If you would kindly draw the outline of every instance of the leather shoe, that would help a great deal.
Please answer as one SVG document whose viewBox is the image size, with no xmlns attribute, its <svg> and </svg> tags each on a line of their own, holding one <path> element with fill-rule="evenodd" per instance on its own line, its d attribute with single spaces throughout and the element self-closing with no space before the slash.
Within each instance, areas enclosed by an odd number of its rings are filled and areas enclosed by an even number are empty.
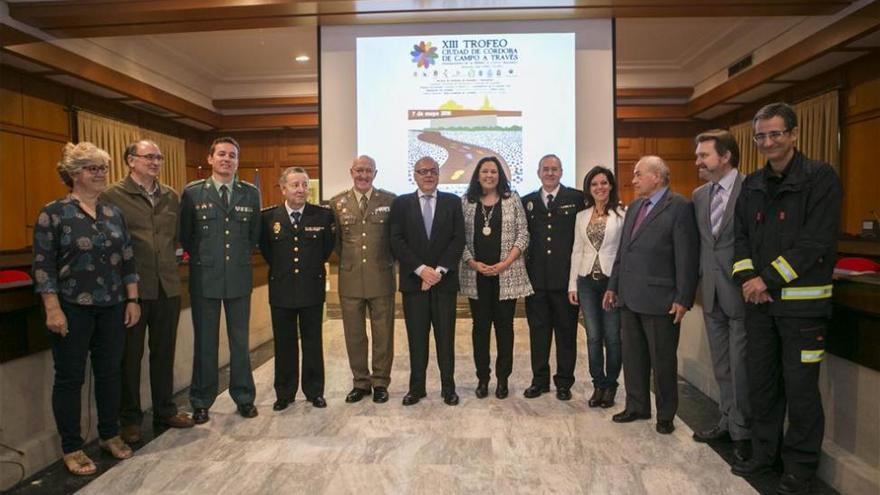
<svg viewBox="0 0 880 495">
<path fill-rule="evenodd" d="M 670 434 L 674 432 L 675 428 L 672 420 L 658 420 L 656 425 L 656 429 L 657 433 L 662 434 Z"/>
<path fill-rule="evenodd" d="M 753 457 L 747 461 L 734 463 L 730 471 L 735 475 L 744 477 L 754 475 L 760 474 L 774 470 L 775 466 L 773 462 L 769 462 L 766 460 Z"/>
<path fill-rule="evenodd" d="M 572 396 L 571 392 L 569 388 L 557 388 L 556 394 L 556 398 L 561 401 L 567 401 L 571 400 Z"/>
<path fill-rule="evenodd" d="M 604 390 L 599 406 L 606 409 L 615 406 L 615 398 L 617 391 L 617 386 L 612 386 Z"/>
<path fill-rule="evenodd" d="M 283 399 L 279 398 L 274 402 L 273 407 L 273 411 L 281 411 L 287 408 L 295 399 L 293 398 Z"/>
<path fill-rule="evenodd" d="M 744 462 L 750 459 L 752 454 L 751 441 L 749 440 L 734 440 L 734 455 L 735 459 L 739 462 Z"/>
<path fill-rule="evenodd" d="M 488 397 L 488 381 L 479 381 L 477 386 L 475 390 L 475 394 L 477 398 L 482 399 Z"/>
<path fill-rule="evenodd" d="M 257 417 L 258 413 L 257 409 L 252 402 L 247 404 L 243 404 L 238 406 L 238 411 L 241 416 L 245 418 L 252 418 Z"/>
<path fill-rule="evenodd" d="M 809 494 L 811 489 L 811 481 L 812 480 L 798 477 L 792 474 L 785 473 L 780 480 L 779 484 L 777 487 L 777 493 L 783 495 L 792 495 Z"/>
<path fill-rule="evenodd" d="M 422 398 L 426 397 L 426 393 L 417 393 L 409 392 L 403 397 L 402 404 L 405 406 L 409 406 L 417 404 Z"/>
<path fill-rule="evenodd" d="M 693 434 L 693 439 L 697 442 L 703 443 L 714 442 L 727 442 L 732 441 L 728 430 L 723 429 L 717 425 L 710 429 L 702 431 L 695 431 Z"/>
<path fill-rule="evenodd" d="M 371 393 L 370 389 L 363 389 L 355 387 L 348 393 L 345 399 L 345 403 L 353 403 L 358 402 Z"/>
<path fill-rule="evenodd" d="M 120 428 L 120 436 L 126 444 L 132 444 L 137 443 L 141 441 L 141 426 L 138 424 L 133 424 L 129 425 L 125 425 Z"/>
<path fill-rule="evenodd" d="M 651 418 L 651 414 L 643 414 L 627 411 L 625 410 L 617 414 L 612 417 L 612 421 L 618 423 L 627 423 L 632 422 L 638 420 L 647 420 Z"/>
<path fill-rule="evenodd" d="M 459 404 L 460 399 L 456 392 L 453 391 L 448 393 L 444 394 L 443 398 L 446 405 L 454 406 Z"/>
<path fill-rule="evenodd" d="M 193 420 L 195 424 L 204 424 L 210 420 L 209 414 L 207 408 L 194 408 L 193 416 Z"/>
<path fill-rule="evenodd" d="M 506 380 L 499 380 L 496 386 L 495 393 L 496 398 L 500 399 L 504 399 L 508 397 L 509 393 L 508 385 Z"/>
<path fill-rule="evenodd" d="M 323 408 L 327 407 L 327 404 L 325 400 L 322 396 L 317 396 L 309 400 L 315 408 Z"/>
<path fill-rule="evenodd" d="M 389 399 L 389 395 L 386 387 L 380 387 L 378 386 L 373 388 L 373 399 L 372 399 L 374 403 L 386 403 Z"/>
<path fill-rule="evenodd" d="M 544 393 L 550 392 L 550 386 L 541 386 L 533 384 L 526 389 L 523 394 L 525 398 L 536 398 L 540 396 Z"/>
<path fill-rule="evenodd" d="M 601 403 L 604 396 L 605 390 L 600 388 L 594 388 L 593 392 L 591 396 L 587 402 L 588 406 L 592 408 L 599 407 Z"/>
<path fill-rule="evenodd" d="M 191 416 L 183 412 L 179 412 L 171 416 L 158 418 L 154 416 L 153 424 L 173 428 L 191 428 L 195 424 Z"/>
</svg>

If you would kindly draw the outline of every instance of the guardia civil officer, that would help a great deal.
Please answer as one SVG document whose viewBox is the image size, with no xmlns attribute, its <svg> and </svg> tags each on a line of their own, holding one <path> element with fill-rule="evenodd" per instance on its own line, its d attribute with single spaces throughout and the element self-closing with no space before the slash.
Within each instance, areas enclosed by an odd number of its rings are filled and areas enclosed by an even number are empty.
<svg viewBox="0 0 880 495">
<path fill-rule="evenodd" d="M 194 422 L 199 425 L 209 420 L 208 412 L 218 393 L 218 344 L 221 303 L 225 310 L 230 353 L 230 394 L 237 406 L 239 414 L 247 419 L 258 415 L 254 405 L 255 388 L 251 370 L 248 341 L 252 276 L 251 254 L 259 240 L 260 195 L 256 187 L 237 178 L 240 147 L 232 137 L 220 137 L 212 143 L 207 160 L 212 169 L 211 178 L 194 181 L 187 185 L 181 197 L 180 224 L 180 242 L 189 255 L 191 308 L 194 333 L 193 373 L 190 394 Z"/>
</svg>

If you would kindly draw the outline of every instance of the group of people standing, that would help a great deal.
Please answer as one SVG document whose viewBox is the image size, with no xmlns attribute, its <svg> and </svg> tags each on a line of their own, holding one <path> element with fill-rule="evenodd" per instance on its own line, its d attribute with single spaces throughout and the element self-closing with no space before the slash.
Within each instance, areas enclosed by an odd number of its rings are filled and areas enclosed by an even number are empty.
<svg viewBox="0 0 880 495">
<path fill-rule="evenodd" d="M 248 343 L 253 248 L 257 246 L 269 265 L 269 297 L 274 338 L 276 412 L 295 401 L 299 386 L 313 407 L 325 408 L 322 332 L 327 260 L 335 249 L 339 258 L 339 293 L 346 347 L 353 377 L 345 402 L 387 402 L 394 349 L 394 288 L 401 291 L 411 367 L 404 407 L 424 399 L 432 327 L 444 403 L 453 406 L 460 402 L 454 377 L 457 294 L 469 298 L 477 398 L 487 398 L 492 374 L 490 335 L 495 328 L 495 397 L 507 398 L 512 367 L 516 300 L 525 298 L 533 379 L 522 395 L 532 400 L 551 390 L 550 349 L 555 339 L 556 367 L 552 379 L 557 400 L 571 400 L 575 371 L 578 313 L 584 314 L 592 388 L 589 407 L 614 407 L 622 367 L 626 385 L 626 406 L 612 421 L 624 423 L 651 418 L 650 388 L 653 371 L 658 433 L 671 434 L 678 405 L 677 354 L 681 320 L 692 306 L 702 274 L 702 305 L 720 397 L 721 418 L 714 428 L 693 434 L 700 442 L 735 441 L 735 474 L 746 475 L 773 468 L 781 456 L 785 472 L 779 493 L 799 493 L 808 488 L 820 454 L 823 419 L 817 383 L 830 300 L 841 192 L 839 180 L 829 165 L 807 159 L 795 147 L 798 120 L 789 105 L 773 103 L 754 117 L 755 142 L 768 164 L 746 178 L 738 173 L 738 144 L 726 130 L 709 131 L 696 137 L 696 166 L 707 184 L 694 191 L 693 202 L 669 189 L 670 169 L 659 156 L 645 156 L 635 165 L 632 184 L 638 197 L 627 209 L 621 205 L 613 171 L 596 166 L 584 177 L 582 191 L 561 184 L 562 161 L 551 153 L 538 161 L 541 189 L 519 198 L 497 157 L 479 160 L 463 198 L 439 190 L 440 166 L 430 156 L 417 160 L 412 169 L 417 191 L 399 196 L 372 186 L 378 171 L 370 156 L 356 157 L 350 170 L 353 187 L 333 197 L 326 208 L 307 203 L 309 178 L 304 168 L 288 167 L 278 180 L 285 202 L 260 211 L 259 190 L 236 177 L 240 147 L 231 137 L 215 139 L 208 156 L 212 177 L 188 184 L 180 197 L 157 180 L 164 158 L 153 141 L 132 142 L 124 155 L 131 174 L 106 189 L 108 154 L 89 143 L 68 144 L 57 169 L 71 193 L 42 209 L 34 230 L 34 278 L 45 305 L 55 361 L 54 410 L 68 469 L 75 474 L 94 474 L 95 466 L 81 450 L 79 398 L 88 353 L 95 371 L 100 446 L 119 459 L 131 456 L 129 444 L 140 440 L 139 376 L 148 327 L 154 421 L 174 428 L 209 422 L 209 410 L 218 393 L 218 340 L 221 305 L 225 311 L 231 358 L 230 394 L 243 418 L 257 417 Z M 180 285 L 174 252 L 178 241 L 189 255 L 194 347 L 190 416 L 178 412 L 171 399 Z M 789 427 L 780 445 L 787 402 Z"/>
</svg>

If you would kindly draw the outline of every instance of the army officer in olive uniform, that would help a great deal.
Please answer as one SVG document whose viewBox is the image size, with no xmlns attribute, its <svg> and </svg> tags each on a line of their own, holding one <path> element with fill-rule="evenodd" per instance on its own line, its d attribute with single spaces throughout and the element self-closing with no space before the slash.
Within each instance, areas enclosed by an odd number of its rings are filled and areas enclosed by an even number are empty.
<svg viewBox="0 0 880 495">
<path fill-rule="evenodd" d="M 232 137 L 220 137 L 213 142 L 207 160 L 212 169 L 212 177 L 187 184 L 181 198 L 180 225 L 180 243 L 189 254 L 190 286 L 194 339 L 193 375 L 190 393 L 194 422 L 199 425 L 209 420 L 208 411 L 218 394 L 218 347 L 221 302 L 225 309 L 230 355 L 230 394 L 237 405 L 239 414 L 247 419 L 258 415 L 254 405 L 255 388 L 251 370 L 248 341 L 252 276 L 251 254 L 259 240 L 260 194 L 254 185 L 236 179 L 240 147 Z"/>
<path fill-rule="evenodd" d="M 350 170 L 353 181 L 353 188 L 336 195 L 329 201 L 337 222 L 337 235 L 336 248 L 340 259 L 339 276 L 339 292 L 347 351 L 353 375 L 353 388 L 346 398 L 346 403 L 358 402 L 372 391 L 374 403 L 387 403 L 394 348 L 393 339 L 395 285 L 392 253 L 390 245 L 390 208 L 395 195 L 389 192 L 374 188 L 372 184 L 377 172 L 374 159 L 364 155 L 355 159 Z M 370 313 L 372 344 L 372 372 L 368 365 L 368 340 L 365 322 L 367 307 Z"/>
<path fill-rule="evenodd" d="M 299 339 L 302 338 L 302 389 L 308 401 L 318 408 L 326 407 L 324 392 L 324 371 L 322 337 L 322 321 L 326 287 L 325 263 L 334 249 L 335 241 L 335 226 L 331 210 L 306 203 L 309 191 L 309 177 L 302 167 L 289 167 L 282 173 L 279 183 L 286 201 L 281 205 L 268 208 L 262 212 L 260 250 L 269 265 L 269 292 L 275 353 L 275 375 L 274 386 L 277 399 L 272 408 L 277 411 L 285 409 L 295 398 L 300 377 L 299 368 Z"/>
<path fill-rule="evenodd" d="M 574 239 L 574 227 L 577 213 L 585 208 L 584 197 L 581 191 L 559 184 L 563 171 L 560 159 L 555 155 L 549 154 L 539 159 L 538 174 L 543 187 L 522 198 L 530 233 L 530 244 L 526 254 L 526 266 L 535 294 L 526 298 L 526 311 L 530 332 L 531 361 L 533 376 L 531 384 L 524 392 L 525 398 L 535 398 L 550 390 L 550 377 L 549 357 L 552 338 L 556 341 L 556 374 L 552 377 L 556 388 L 556 397 L 560 400 L 570 400 L 576 360 L 577 325 L 578 307 L 571 304 L 568 299 L 568 285 L 570 262 Z"/>
</svg>

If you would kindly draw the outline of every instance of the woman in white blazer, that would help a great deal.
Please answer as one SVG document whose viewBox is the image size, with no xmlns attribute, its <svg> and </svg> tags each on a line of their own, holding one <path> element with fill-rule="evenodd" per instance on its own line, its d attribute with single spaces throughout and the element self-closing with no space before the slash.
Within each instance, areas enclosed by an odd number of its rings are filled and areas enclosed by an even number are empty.
<svg viewBox="0 0 880 495">
<path fill-rule="evenodd" d="M 569 280 L 569 298 L 571 303 L 580 306 L 587 331 L 589 370 L 595 390 L 588 401 L 588 406 L 608 408 L 614 405 L 622 362 L 619 309 L 602 310 L 602 297 L 605 292 L 618 249 L 624 222 L 624 214 L 619 204 L 618 193 L 613 173 L 607 168 L 596 166 L 585 177 L 583 187 L 587 209 L 577 214 Z"/>
</svg>

